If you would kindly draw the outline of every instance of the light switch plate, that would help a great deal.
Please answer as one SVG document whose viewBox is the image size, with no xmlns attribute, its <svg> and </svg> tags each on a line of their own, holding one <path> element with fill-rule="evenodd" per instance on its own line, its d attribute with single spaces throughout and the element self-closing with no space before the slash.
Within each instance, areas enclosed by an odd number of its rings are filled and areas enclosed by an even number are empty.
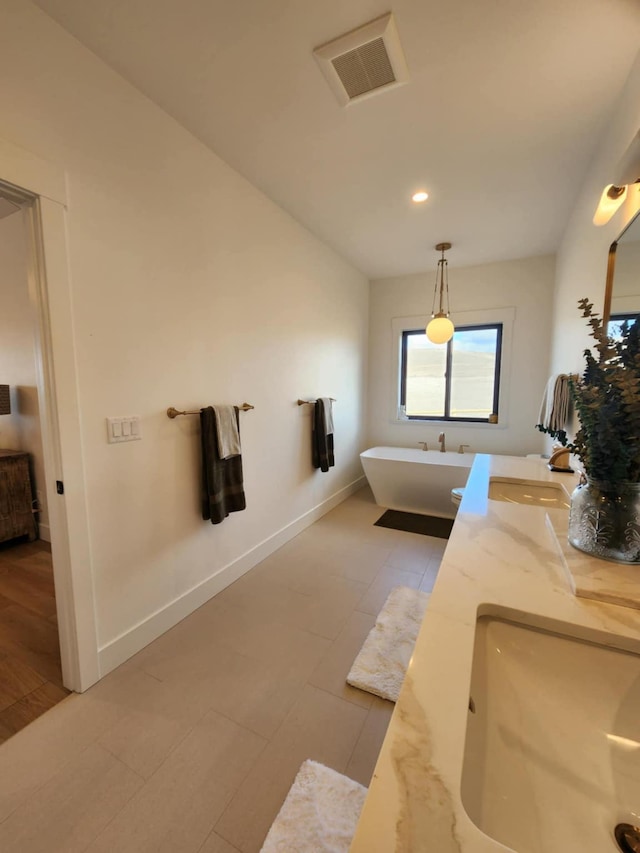
<svg viewBox="0 0 640 853">
<path fill-rule="evenodd" d="M 140 420 L 140 416 L 129 416 L 127 417 L 107 418 L 107 435 L 109 443 L 119 443 L 140 440 L 142 437 Z"/>
</svg>

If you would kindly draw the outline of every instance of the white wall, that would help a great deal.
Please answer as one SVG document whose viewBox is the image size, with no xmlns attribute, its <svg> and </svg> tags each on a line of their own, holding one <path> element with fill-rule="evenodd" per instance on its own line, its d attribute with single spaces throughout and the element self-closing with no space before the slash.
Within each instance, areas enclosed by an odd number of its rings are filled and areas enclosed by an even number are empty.
<svg viewBox="0 0 640 853">
<path fill-rule="evenodd" d="M 153 626 L 170 624 L 170 615 L 190 609 L 190 592 L 247 554 L 287 525 L 325 503 L 360 477 L 358 453 L 363 444 L 368 298 L 367 280 L 287 215 L 30 3 L 4 0 L 0 14 L 0 135 L 66 169 L 69 189 L 68 232 L 87 494 L 98 628 L 103 667 L 111 666 L 153 634 Z M 166 407 L 195 408 L 212 403 L 238 403 L 251 402 L 256 410 L 240 416 L 247 508 L 214 527 L 199 518 L 199 453 L 197 417 L 168 420 Z M 296 407 L 297 397 L 335 396 L 336 467 L 326 474 L 313 471 L 310 462 L 310 407 Z M 141 415 L 143 441 L 124 444 L 106 444 L 106 416 Z"/>
<path fill-rule="evenodd" d="M 38 516 L 40 537 L 50 541 L 44 474 L 43 454 L 36 380 L 36 368 L 34 346 L 34 319 L 28 293 L 25 225 L 21 213 L 17 212 L 0 220 L 0 383 L 11 385 L 11 415 L 0 417 L 0 447 L 25 451 L 30 454 L 32 485 L 41 510 Z"/>
<path fill-rule="evenodd" d="M 398 422 L 394 416 L 397 397 L 398 376 L 394 368 L 397 340 L 392 331 L 392 318 L 413 316 L 422 317 L 431 310 L 437 258 L 434 251 L 434 268 L 427 273 L 375 281 L 371 283 L 369 356 L 370 364 L 370 384 L 368 418 L 368 441 L 370 445 L 416 446 L 419 441 L 426 440 L 436 448 L 438 432 L 445 429 L 449 449 L 455 449 L 462 443 L 471 445 L 471 451 L 516 454 L 540 452 L 543 446 L 542 435 L 534 429 L 549 371 L 550 313 L 554 272 L 554 257 L 544 256 L 464 268 L 450 266 L 449 282 L 453 321 L 462 312 L 488 312 L 492 309 L 515 308 L 511 346 L 503 351 L 500 424 L 496 425 L 480 424 Z M 481 322 L 491 322 L 484 315 Z"/>
<path fill-rule="evenodd" d="M 582 372 L 584 368 L 583 350 L 591 343 L 585 321 L 579 316 L 577 301 L 586 296 L 592 301 L 598 311 L 602 312 L 609 245 L 616 239 L 627 223 L 640 208 L 640 186 L 632 187 L 626 201 L 606 226 L 593 226 L 592 219 L 604 187 L 612 182 L 619 162 L 640 127 L 640 53 L 617 104 L 612 104 L 612 112 L 601 142 L 580 189 L 557 256 L 557 273 L 552 344 L 552 366 L 554 372 L 573 371 Z"/>
<path fill-rule="evenodd" d="M 33 380 L 34 366 L 33 342 L 29 314 L 29 307 L 27 287 L 25 234 L 21 215 L 18 213 L 0 220 L 0 291 L 2 298 L 0 316 L 0 383 L 10 385 L 12 415 L 0 417 L 0 446 L 7 449 L 20 449 L 20 437 L 19 418 L 17 414 L 18 402 L 18 375 L 23 382 L 28 363 L 31 357 L 31 370 L 26 373 L 27 383 Z"/>
</svg>

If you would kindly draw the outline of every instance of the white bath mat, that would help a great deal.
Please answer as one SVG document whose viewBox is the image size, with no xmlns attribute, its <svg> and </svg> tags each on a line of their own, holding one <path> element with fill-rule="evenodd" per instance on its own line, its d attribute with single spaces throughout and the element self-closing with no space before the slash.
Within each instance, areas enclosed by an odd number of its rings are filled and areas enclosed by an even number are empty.
<svg viewBox="0 0 640 853">
<path fill-rule="evenodd" d="M 429 599 L 429 594 L 400 585 L 392 590 L 377 618 L 376 623 L 364 643 L 347 677 L 347 682 L 353 686 L 394 702 L 397 701 Z"/>
<path fill-rule="evenodd" d="M 270 829 L 260 853 L 347 853 L 352 840 L 367 791 L 362 785 L 335 771 L 315 761 L 306 760 L 301 767 L 281 809 Z"/>
</svg>

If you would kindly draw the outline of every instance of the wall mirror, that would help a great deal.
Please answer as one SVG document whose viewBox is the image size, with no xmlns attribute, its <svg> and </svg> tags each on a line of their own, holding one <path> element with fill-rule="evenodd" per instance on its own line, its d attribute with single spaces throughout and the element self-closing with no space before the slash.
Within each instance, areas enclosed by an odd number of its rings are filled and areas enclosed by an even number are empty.
<svg viewBox="0 0 640 853">
<path fill-rule="evenodd" d="M 603 315 L 605 323 L 612 319 L 623 319 L 629 315 L 636 316 L 640 313 L 640 212 L 638 212 L 615 241 L 610 245 Z"/>
</svg>

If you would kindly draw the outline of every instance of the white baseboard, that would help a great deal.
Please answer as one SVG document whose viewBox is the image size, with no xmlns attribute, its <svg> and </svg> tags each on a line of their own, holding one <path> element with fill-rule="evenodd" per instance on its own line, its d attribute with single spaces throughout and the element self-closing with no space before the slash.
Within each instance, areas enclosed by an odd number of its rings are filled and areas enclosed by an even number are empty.
<svg viewBox="0 0 640 853">
<path fill-rule="evenodd" d="M 51 544 L 51 534 L 49 525 L 38 523 L 38 534 L 40 539 L 45 541 Z"/>
<path fill-rule="evenodd" d="M 188 591 L 129 630 L 100 648 L 98 653 L 101 678 L 175 625 L 291 539 L 339 504 L 365 484 L 366 478 L 360 477 L 278 531 Z"/>
</svg>

